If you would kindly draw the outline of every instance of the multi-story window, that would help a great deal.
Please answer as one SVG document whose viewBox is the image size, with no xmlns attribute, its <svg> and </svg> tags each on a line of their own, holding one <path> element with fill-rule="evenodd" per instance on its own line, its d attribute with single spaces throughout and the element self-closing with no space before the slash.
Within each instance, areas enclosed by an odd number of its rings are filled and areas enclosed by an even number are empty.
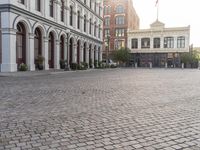
<svg viewBox="0 0 200 150">
<path fill-rule="evenodd" d="M 141 41 L 141 48 L 150 48 L 150 38 L 142 38 Z"/>
<path fill-rule="evenodd" d="M 96 36 L 96 29 L 97 31 L 96 26 L 96 22 L 94 22 L 94 36 Z"/>
<path fill-rule="evenodd" d="M 125 17 L 123 16 L 117 16 L 115 21 L 116 25 L 121 25 L 125 24 Z"/>
<path fill-rule="evenodd" d="M 91 34 L 92 30 L 92 19 L 90 17 L 89 24 L 89 34 Z"/>
<path fill-rule="evenodd" d="M 116 13 L 124 13 L 124 7 L 120 5 L 116 7 Z"/>
<path fill-rule="evenodd" d="M 19 3 L 24 4 L 25 4 L 25 0 L 18 0 Z"/>
<path fill-rule="evenodd" d="M 110 17 L 106 17 L 104 20 L 104 25 L 106 26 L 110 26 Z"/>
<path fill-rule="evenodd" d="M 116 39 L 115 42 L 115 50 L 117 50 L 125 47 L 125 40 L 120 40 Z"/>
<path fill-rule="evenodd" d="M 35 8 L 37 11 L 41 11 L 41 0 L 35 0 Z"/>
<path fill-rule="evenodd" d="M 84 15 L 84 32 L 86 32 L 86 28 L 87 20 L 86 15 Z"/>
<path fill-rule="evenodd" d="M 164 48 L 174 48 L 174 38 L 172 37 L 165 37 L 164 40 Z"/>
<path fill-rule="evenodd" d="M 115 36 L 120 37 L 125 36 L 125 29 L 116 29 L 115 32 Z"/>
<path fill-rule="evenodd" d="M 90 0 L 90 8 L 92 8 L 92 0 Z"/>
<path fill-rule="evenodd" d="M 77 14 L 77 28 L 80 29 L 80 19 L 81 19 L 80 15 L 80 11 L 78 11 Z"/>
<path fill-rule="evenodd" d="M 64 0 L 62 0 L 61 3 L 61 10 L 60 8 L 61 12 L 61 21 L 64 22 L 64 11 L 65 7 L 64 4 Z"/>
<path fill-rule="evenodd" d="M 153 41 L 154 39 L 153 43 L 154 41 L 154 48 L 160 48 L 160 38 L 154 38 Z"/>
<path fill-rule="evenodd" d="M 104 29 L 104 35 L 106 38 L 109 34 L 110 36 L 110 29 Z"/>
<path fill-rule="evenodd" d="M 131 45 L 132 49 L 137 49 L 138 47 L 138 39 L 135 39 L 135 38 L 131 40 L 131 43 L 132 47 Z"/>
<path fill-rule="evenodd" d="M 49 12 L 50 10 L 49 14 L 50 12 L 50 17 L 54 17 L 54 2 L 55 1 L 51 0 L 49 2 Z"/>
<path fill-rule="evenodd" d="M 181 36 L 177 38 L 177 48 L 185 48 L 185 37 L 183 36 Z"/>
<path fill-rule="evenodd" d="M 94 10 L 96 13 L 97 8 L 97 4 L 95 0 Z"/>
<path fill-rule="evenodd" d="M 101 36 L 101 26 L 100 23 L 98 28 L 99 28 L 98 32 L 99 30 L 98 34 L 98 38 L 102 37 Z"/>
<path fill-rule="evenodd" d="M 73 8 L 74 7 L 70 6 L 70 16 L 69 14 L 70 20 L 70 25 L 73 26 Z"/>
<path fill-rule="evenodd" d="M 110 14 L 111 12 L 111 6 L 104 6 L 104 15 Z"/>
</svg>

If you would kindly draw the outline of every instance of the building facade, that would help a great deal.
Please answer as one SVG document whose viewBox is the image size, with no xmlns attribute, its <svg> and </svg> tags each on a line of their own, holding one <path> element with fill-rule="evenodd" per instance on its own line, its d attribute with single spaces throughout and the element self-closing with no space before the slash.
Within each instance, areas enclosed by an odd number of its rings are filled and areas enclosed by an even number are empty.
<svg viewBox="0 0 200 150">
<path fill-rule="evenodd" d="M 103 2 L 94 0 L 4 0 L 0 2 L 0 60 L 1 72 L 12 72 L 17 71 L 20 64 L 23 63 L 27 65 L 28 69 L 32 71 L 36 69 L 35 60 L 40 55 L 45 58 L 44 65 L 44 70 L 49 70 L 50 68 L 59 69 L 60 67 L 59 60 L 67 60 L 68 64 L 84 62 L 94 64 L 95 61 L 101 61 L 102 57 L 103 29 Z"/>
<path fill-rule="evenodd" d="M 122 47 L 127 47 L 127 30 L 135 30 L 139 28 L 139 18 L 133 6 L 132 0 L 104 0 L 104 4 L 103 2 L 104 8 L 104 24 L 103 28 L 104 32 L 103 38 L 104 36 L 104 46 L 103 50 L 104 56 L 109 54 L 116 50 L 121 48 Z"/>
<path fill-rule="evenodd" d="M 181 65 L 180 54 L 185 52 L 189 52 L 190 42 L 190 26 L 184 27 L 165 28 L 165 24 L 157 20 L 152 24 L 151 25 L 150 29 L 130 30 L 128 32 L 128 46 L 131 50 L 132 60 L 133 63 L 138 63 L 136 64 L 140 67 L 148 67 L 152 64 L 152 67 L 180 67 Z"/>
</svg>

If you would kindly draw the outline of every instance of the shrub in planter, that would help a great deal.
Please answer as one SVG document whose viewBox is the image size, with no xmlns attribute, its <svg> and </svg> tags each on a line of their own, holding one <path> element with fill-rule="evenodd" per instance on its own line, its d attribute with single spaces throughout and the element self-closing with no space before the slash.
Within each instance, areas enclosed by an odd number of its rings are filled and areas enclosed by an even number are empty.
<svg viewBox="0 0 200 150">
<path fill-rule="evenodd" d="M 85 71 L 88 67 L 88 63 L 84 62 L 81 62 L 81 65 L 84 67 Z"/>
<path fill-rule="evenodd" d="M 97 68 L 98 66 L 98 61 L 96 59 L 94 62 L 94 67 Z"/>
<path fill-rule="evenodd" d="M 38 70 L 43 70 L 44 66 L 43 65 L 44 60 L 45 60 L 43 56 L 39 55 L 38 55 L 36 59 L 36 68 L 40 69 Z"/>
<path fill-rule="evenodd" d="M 27 65 L 23 63 L 19 65 L 19 71 L 27 71 L 28 69 Z"/>
</svg>

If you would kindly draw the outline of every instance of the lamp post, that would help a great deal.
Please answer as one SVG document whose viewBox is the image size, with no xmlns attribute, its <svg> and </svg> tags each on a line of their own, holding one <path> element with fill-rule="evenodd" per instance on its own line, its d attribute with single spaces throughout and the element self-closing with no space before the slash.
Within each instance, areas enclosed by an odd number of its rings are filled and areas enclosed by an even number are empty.
<svg viewBox="0 0 200 150">
<path fill-rule="evenodd" d="M 106 57 L 106 63 L 108 66 L 109 61 L 108 63 L 109 56 L 110 44 L 110 36 L 111 35 L 107 34 L 107 44 Z"/>
</svg>

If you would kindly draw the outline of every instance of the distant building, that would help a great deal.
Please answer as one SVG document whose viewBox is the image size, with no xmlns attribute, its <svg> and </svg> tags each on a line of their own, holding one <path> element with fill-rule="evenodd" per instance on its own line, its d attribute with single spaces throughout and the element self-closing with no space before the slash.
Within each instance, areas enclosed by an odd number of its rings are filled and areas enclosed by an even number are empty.
<svg viewBox="0 0 200 150">
<path fill-rule="evenodd" d="M 168 67 L 180 67 L 181 64 L 180 59 L 180 54 L 185 52 L 189 52 L 190 34 L 190 26 L 184 27 L 165 28 L 165 24 L 164 24 L 157 20 L 152 24 L 151 25 L 150 29 L 130 30 L 128 32 L 128 46 L 131 50 L 132 57 L 132 61 L 141 67 L 146 67 L 150 65 L 150 63 L 151 63 L 153 67 L 164 67 L 168 64 Z"/>
<path fill-rule="evenodd" d="M 105 44 L 103 49 L 104 59 L 106 54 L 108 52 L 109 54 L 118 49 L 122 47 L 127 47 L 127 30 L 135 30 L 139 28 L 139 18 L 133 6 L 132 0 L 104 0 L 104 4 L 103 2 L 104 8 L 104 28 L 103 26 L 104 34 L 104 44 Z M 109 53 L 108 51 L 109 49 Z"/>
<path fill-rule="evenodd" d="M 102 57 L 103 29 L 103 1 L 91 0 L 1 0 L 0 3 L 0 72 L 13 72 L 18 70 L 20 64 L 25 63 L 28 67 L 28 69 L 32 71 L 37 69 L 36 62 L 37 57 L 41 55 L 45 58 L 44 65 L 44 70 L 55 69 L 59 69 L 60 67 L 59 60 L 66 60 L 71 65 L 75 63 L 80 64 L 81 62 L 90 63 L 92 67 L 95 61 L 101 61 Z"/>
</svg>

